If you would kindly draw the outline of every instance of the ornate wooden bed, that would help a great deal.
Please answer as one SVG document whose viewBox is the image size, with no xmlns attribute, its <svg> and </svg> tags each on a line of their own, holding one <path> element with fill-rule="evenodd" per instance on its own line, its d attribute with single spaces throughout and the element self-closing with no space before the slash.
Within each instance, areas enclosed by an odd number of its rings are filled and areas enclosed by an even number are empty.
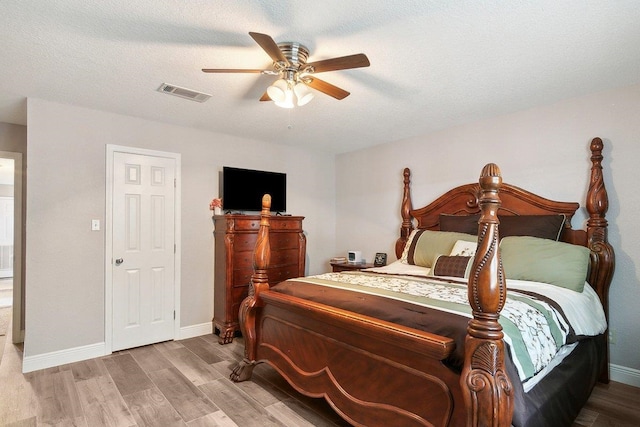
<svg viewBox="0 0 640 427">
<path fill-rule="evenodd" d="M 269 197 L 265 195 L 254 262 L 255 267 L 250 294 L 240 308 L 241 329 L 246 343 L 245 358 L 233 371 L 231 377 L 235 382 L 249 379 L 256 364 L 267 361 L 302 394 L 326 398 L 340 415 L 355 426 L 504 426 L 517 425 L 516 415 L 527 413 L 532 416 L 527 425 L 543 425 L 541 413 L 561 404 L 567 395 L 573 406 L 557 425 L 571 421 L 588 397 L 596 379 L 608 382 L 608 356 L 606 332 L 595 338 L 598 350 L 584 357 L 587 371 L 563 375 L 559 382 L 568 389 L 547 397 L 535 407 L 518 397 L 522 392 L 520 382 L 506 366 L 502 327 L 498 320 L 506 295 L 506 282 L 499 249 L 499 216 L 564 214 L 567 218 L 560 241 L 588 247 L 591 251 L 588 281 L 597 293 L 608 319 L 608 291 L 614 268 L 614 253 L 607 239 L 607 222 L 605 218 L 608 202 L 602 174 L 602 141 L 596 137 L 591 143 L 591 174 L 585 207 L 589 216 L 585 230 L 571 229 L 570 219 L 579 207 L 577 203 L 552 201 L 503 182 L 496 164 L 488 164 L 483 169 L 478 183 L 456 187 L 423 208 L 413 209 L 410 192 L 410 170 L 405 168 L 401 213 L 402 224 L 395 254 L 400 257 L 416 222 L 419 229 L 439 230 L 439 214 L 468 215 L 480 213 L 477 250 L 468 280 L 468 295 L 473 317 L 468 323 L 462 370 L 457 372 L 442 362 L 454 351 L 455 343 L 453 339 L 338 308 L 276 292 L 269 288 L 266 271 L 269 261 Z M 571 355 L 568 364 L 581 365 L 578 356 Z"/>
</svg>

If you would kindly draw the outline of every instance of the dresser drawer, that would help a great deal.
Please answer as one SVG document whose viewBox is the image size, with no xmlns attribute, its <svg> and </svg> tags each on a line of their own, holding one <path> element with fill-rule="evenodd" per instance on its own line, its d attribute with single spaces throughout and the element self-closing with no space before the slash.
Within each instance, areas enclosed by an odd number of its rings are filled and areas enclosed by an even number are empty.
<svg viewBox="0 0 640 427">
<path fill-rule="evenodd" d="M 246 251 L 253 252 L 257 241 L 257 234 L 249 234 L 237 233 L 232 238 L 232 244 L 234 252 L 241 251 Z"/>
<path fill-rule="evenodd" d="M 253 273 L 253 267 L 248 267 L 250 268 L 236 269 L 233 270 L 233 278 L 232 285 L 235 289 L 235 287 L 244 287 L 248 286 L 251 280 L 251 277 Z"/>
<path fill-rule="evenodd" d="M 241 232 L 256 232 L 259 230 L 260 222 L 260 217 L 256 215 L 224 215 L 226 216 L 216 217 L 215 221 L 217 228 L 220 223 L 220 227 L 225 226 L 225 231 L 228 233 Z M 270 221 L 270 230 L 302 231 L 302 223 L 303 217 L 283 216 L 271 216 Z"/>
<path fill-rule="evenodd" d="M 298 248 L 294 248 L 290 249 L 286 249 L 275 251 L 272 248 L 271 254 L 269 268 L 276 268 L 280 266 L 288 264 L 292 264 L 297 265 L 298 259 L 299 257 L 298 252 L 299 252 Z"/>
<path fill-rule="evenodd" d="M 294 217 L 272 217 L 270 223 L 270 227 L 272 231 L 277 231 L 284 230 L 292 232 L 296 231 L 301 232 L 302 230 L 302 222 L 300 218 Z"/>
<path fill-rule="evenodd" d="M 270 284 L 275 284 L 290 278 L 300 277 L 297 264 L 289 264 L 291 265 L 286 265 L 275 268 L 271 268 L 267 270 L 268 278 Z"/>
<path fill-rule="evenodd" d="M 236 215 L 234 216 L 226 216 L 226 228 L 227 232 L 235 232 L 250 231 L 257 232 L 260 225 L 260 221 L 259 217 L 251 216 Z"/>
<path fill-rule="evenodd" d="M 232 258 L 231 261 L 234 269 L 253 269 L 253 251 L 244 251 L 242 252 L 236 252 L 231 255 Z"/>
<path fill-rule="evenodd" d="M 270 242 L 270 247 L 272 251 L 277 250 L 292 248 L 298 248 L 300 245 L 300 238 L 299 234 L 295 233 L 271 233 L 269 238 Z"/>
</svg>

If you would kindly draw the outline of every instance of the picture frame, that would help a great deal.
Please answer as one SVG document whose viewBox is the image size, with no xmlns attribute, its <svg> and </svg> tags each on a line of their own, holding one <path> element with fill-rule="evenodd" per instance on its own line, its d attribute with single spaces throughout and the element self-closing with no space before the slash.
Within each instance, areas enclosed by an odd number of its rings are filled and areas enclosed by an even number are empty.
<svg viewBox="0 0 640 427">
<path fill-rule="evenodd" d="M 385 266 L 387 262 L 387 254 L 385 253 L 376 253 L 375 256 L 374 262 L 374 266 L 377 267 Z"/>
</svg>

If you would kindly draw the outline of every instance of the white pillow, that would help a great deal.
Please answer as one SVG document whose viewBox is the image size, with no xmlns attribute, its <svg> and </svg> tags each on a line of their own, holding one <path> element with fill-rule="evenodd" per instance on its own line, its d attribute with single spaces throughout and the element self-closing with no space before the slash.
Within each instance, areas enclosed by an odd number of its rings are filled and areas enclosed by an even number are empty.
<svg viewBox="0 0 640 427">
<path fill-rule="evenodd" d="M 476 255 L 475 254 L 477 247 L 477 242 L 471 242 L 462 240 L 458 240 L 454 245 L 451 251 L 450 256 L 468 256 L 472 257 Z"/>
</svg>

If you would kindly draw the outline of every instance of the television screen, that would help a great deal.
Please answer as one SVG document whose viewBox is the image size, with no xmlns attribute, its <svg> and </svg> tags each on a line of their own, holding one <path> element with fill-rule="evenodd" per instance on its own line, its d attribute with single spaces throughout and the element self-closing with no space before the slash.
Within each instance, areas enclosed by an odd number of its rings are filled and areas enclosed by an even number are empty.
<svg viewBox="0 0 640 427">
<path fill-rule="evenodd" d="M 286 212 L 286 174 L 282 173 L 236 168 L 223 166 L 222 187 L 222 191 L 223 207 L 225 211 L 260 211 L 262 206 L 262 196 L 267 193 L 271 195 L 272 200 L 271 207 L 272 212 Z"/>
</svg>

